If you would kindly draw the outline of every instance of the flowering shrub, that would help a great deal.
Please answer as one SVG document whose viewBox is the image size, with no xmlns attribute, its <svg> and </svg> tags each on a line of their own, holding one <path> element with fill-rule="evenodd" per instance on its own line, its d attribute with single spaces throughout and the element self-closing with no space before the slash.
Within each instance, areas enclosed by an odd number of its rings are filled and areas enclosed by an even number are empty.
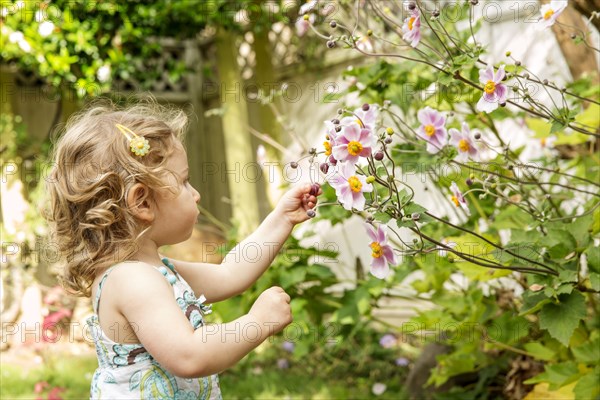
<svg viewBox="0 0 600 400">
<path fill-rule="evenodd" d="M 436 330 L 435 340 L 449 345 L 449 352 L 440 355 L 427 383 L 439 387 L 453 377 L 471 375 L 471 385 L 453 388 L 451 392 L 490 393 L 496 390 L 509 397 L 521 397 L 531 391 L 551 397 L 556 390 L 582 400 L 599 396 L 600 331 L 597 323 L 600 286 L 600 211 L 598 141 L 600 134 L 600 105 L 597 86 L 589 76 L 560 86 L 552 76 L 538 76 L 507 51 L 503 62 L 493 63 L 477 33 L 486 21 L 473 19 L 478 0 L 454 2 L 448 6 L 461 18 L 448 19 L 430 2 L 365 2 L 360 9 L 347 8 L 348 20 L 311 26 L 331 47 L 345 48 L 374 58 L 375 62 L 349 69 L 345 74 L 354 84 L 349 88 L 366 102 L 361 108 L 343 107 L 326 125 L 325 145 L 314 157 L 333 191 L 325 189 L 326 200 L 319 208 L 320 217 L 339 223 L 354 214 L 364 218 L 372 254 L 371 275 L 384 280 L 384 294 L 411 274 L 416 297 L 429 300 L 438 306 L 411 319 L 410 335 Z M 554 1 L 541 7 L 536 28 L 546 29 L 559 23 L 567 1 Z M 599 52 L 589 41 L 588 32 L 573 31 L 578 43 Z M 365 39 L 356 32 L 366 32 L 372 49 L 360 45 Z M 347 212 L 324 206 L 331 202 L 340 204 Z M 442 193 L 445 204 L 433 192 Z"/>
</svg>

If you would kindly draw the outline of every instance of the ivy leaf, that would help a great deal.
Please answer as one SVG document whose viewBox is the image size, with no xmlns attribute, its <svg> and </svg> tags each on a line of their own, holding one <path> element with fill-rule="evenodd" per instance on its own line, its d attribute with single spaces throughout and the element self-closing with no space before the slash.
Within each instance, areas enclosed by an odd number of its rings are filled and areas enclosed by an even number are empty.
<svg viewBox="0 0 600 400">
<path fill-rule="evenodd" d="M 579 324 L 579 321 L 586 317 L 586 308 L 584 296 L 579 291 L 575 291 L 570 294 L 563 294 L 559 296 L 559 303 L 549 303 L 544 305 L 539 315 L 540 328 L 547 330 L 552 337 L 560 341 L 563 345 L 568 346 L 571 336 Z"/>
<path fill-rule="evenodd" d="M 572 362 L 566 362 L 550 365 L 546 365 L 544 372 L 524 382 L 526 384 L 531 384 L 543 382 L 547 382 L 550 384 L 549 389 L 551 390 L 555 390 L 563 386 L 573 382 L 579 377 L 579 371 L 576 363 L 571 361 Z"/>
<path fill-rule="evenodd" d="M 589 247 L 586 251 L 588 266 L 590 270 L 596 272 L 596 273 L 600 273 L 600 247 Z"/>
</svg>

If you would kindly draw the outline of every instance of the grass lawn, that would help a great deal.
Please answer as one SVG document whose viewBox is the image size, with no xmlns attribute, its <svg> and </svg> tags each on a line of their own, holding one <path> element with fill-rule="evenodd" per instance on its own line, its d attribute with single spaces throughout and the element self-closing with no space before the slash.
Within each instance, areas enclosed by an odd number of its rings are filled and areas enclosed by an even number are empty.
<svg viewBox="0 0 600 400">
<path fill-rule="evenodd" d="M 345 378 L 334 378 L 308 373 L 302 365 L 293 365 L 286 369 L 279 369 L 273 364 L 272 368 L 250 368 L 247 363 L 242 367 L 236 367 L 220 375 L 221 387 L 224 399 L 354 399 L 377 398 L 401 399 L 406 397 L 402 394 L 399 382 L 385 382 L 389 388 L 381 395 L 376 397 L 371 391 L 371 387 L 375 383 L 365 378 L 357 378 L 349 376 Z M 44 366 L 35 367 L 28 370 L 22 367 L 2 362 L 0 366 L 0 399 L 36 399 L 39 395 L 33 391 L 37 382 L 46 381 L 50 387 L 60 386 L 66 389 L 59 395 L 64 399 L 88 399 L 90 380 L 97 363 L 94 356 L 53 355 L 45 360 Z M 43 399 L 47 398 L 48 388 L 43 393 Z"/>
</svg>

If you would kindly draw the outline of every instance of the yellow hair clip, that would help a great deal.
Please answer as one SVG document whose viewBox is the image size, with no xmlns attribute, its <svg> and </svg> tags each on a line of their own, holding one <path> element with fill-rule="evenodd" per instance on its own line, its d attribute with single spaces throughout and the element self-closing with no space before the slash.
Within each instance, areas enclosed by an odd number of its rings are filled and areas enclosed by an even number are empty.
<svg viewBox="0 0 600 400">
<path fill-rule="evenodd" d="M 132 131 L 128 128 L 120 124 L 114 124 L 129 141 L 130 149 L 136 156 L 144 156 L 149 153 L 150 148 L 149 141 L 143 137 L 139 136 Z"/>
</svg>

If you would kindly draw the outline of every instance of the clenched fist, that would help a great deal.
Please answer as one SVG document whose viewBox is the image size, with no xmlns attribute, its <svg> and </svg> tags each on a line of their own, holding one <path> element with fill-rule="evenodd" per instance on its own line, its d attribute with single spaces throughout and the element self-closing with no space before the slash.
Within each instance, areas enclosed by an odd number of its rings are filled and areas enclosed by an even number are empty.
<svg viewBox="0 0 600 400">
<path fill-rule="evenodd" d="M 261 324 L 270 328 L 269 334 L 277 334 L 293 321 L 290 304 L 291 298 L 281 287 L 274 286 L 261 293 L 251 308 L 248 314 L 256 318 Z"/>
</svg>

